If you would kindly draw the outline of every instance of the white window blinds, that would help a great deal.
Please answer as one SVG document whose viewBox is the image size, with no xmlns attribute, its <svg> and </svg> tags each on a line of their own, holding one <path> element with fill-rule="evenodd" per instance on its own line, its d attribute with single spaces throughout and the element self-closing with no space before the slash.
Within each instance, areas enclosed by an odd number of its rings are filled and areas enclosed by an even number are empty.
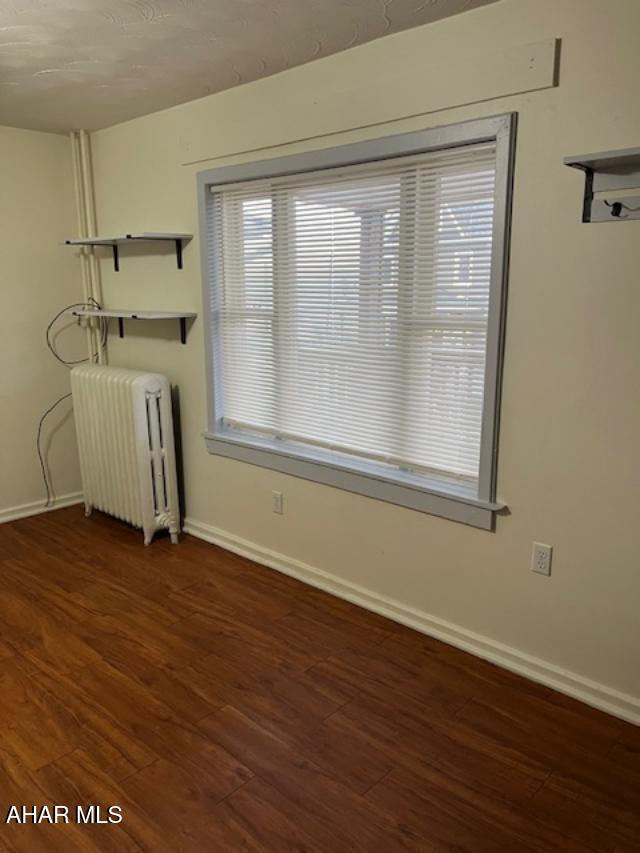
<svg viewBox="0 0 640 853">
<path fill-rule="evenodd" d="M 212 307 L 216 344 L 221 424 L 228 430 L 331 451 L 347 465 L 349 457 L 419 474 L 440 475 L 473 483 L 478 481 L 492 251 L 496 145 L 489 142 L 339 169 L 212 188 L 213 202 L 209 211 L 209 246 L 215 271 Z"/>
</svg>

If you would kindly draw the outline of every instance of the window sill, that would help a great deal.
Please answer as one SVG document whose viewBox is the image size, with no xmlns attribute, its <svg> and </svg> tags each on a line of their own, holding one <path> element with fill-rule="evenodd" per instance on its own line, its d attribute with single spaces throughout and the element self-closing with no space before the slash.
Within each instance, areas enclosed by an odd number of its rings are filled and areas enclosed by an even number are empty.
<svg viewBox="0 0 640 853">
<path fill-rule="evenodd" d="M 393 478 L 384 475 L 382 466 L 366 462 L 350 462 L 348 468 L 328 458 L 326 453 L 270 439 L 251 436 L 230 431 L 214 433 L 206 432 L 204 436 L 208 452 L 367 496 L 486 530 L 493 530 L 496 513 L 505 508 L 504 504 L 478 500 L 469 487 L 463 484 L 434 477 L 428 478 L 408 473 L 394 474 Z"/>
</svg>

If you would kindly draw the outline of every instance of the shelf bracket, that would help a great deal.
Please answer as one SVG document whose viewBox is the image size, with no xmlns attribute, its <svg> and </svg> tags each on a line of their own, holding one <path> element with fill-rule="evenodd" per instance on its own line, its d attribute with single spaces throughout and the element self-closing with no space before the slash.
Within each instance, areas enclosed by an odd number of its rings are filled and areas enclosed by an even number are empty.
<svg viewBox="0 0 640 853">
<path fill-rule="evenodd" d="M 585 223 L 591 222 L 592 207 L 594 195 L 593 187 L 594 181 L 594 173 L 592 168 L 588 167 L 584 167 L 585 179 L 585 186 L 583 202 L 583 209 L 582 222 Z"/>
<path fill-rule="evenodd" d="M 180 339 L 182 345 L 186 344 L 186 318 L 182 317 L 183 318 L 179 318 L 180 328 Z"/>
<path fill-rule="evenodd" d="M 114 269 L 117 273 L 119 270 L 119 254 L 118 247 L 117 243 L 112 243 L 112 250 Z"/>
<path fill-rule="evenodd" d="M 119 336 L 120 338 L 124 338 L 124 320 L 122 317 L 118 317 L 118 326 Z"/>
<path fill-rule="evenodd" d="M 175 244 L 177 269 L 182 270 L 183 268 L 182 245 L 182 239 L 176 239 Z"/>
</svg>

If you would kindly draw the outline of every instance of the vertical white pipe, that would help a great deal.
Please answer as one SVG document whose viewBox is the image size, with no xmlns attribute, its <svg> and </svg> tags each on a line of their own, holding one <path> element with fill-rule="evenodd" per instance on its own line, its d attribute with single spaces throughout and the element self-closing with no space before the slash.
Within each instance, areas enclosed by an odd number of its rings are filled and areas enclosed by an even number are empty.
<svg viewBox="0 0 640 853">
<path fill-rule="evenodd" d="M 87 231 L 87 236 L 97 236 L 97 230 L 95 198 L 89 134 L 85 130 L 78 131 L 81 174 L 81 183 Z M 89 279 L 91 296 L 102 305 L 102 290 L 99 265 L 93 249 L 88 257 L 89 269 Z M 100 345 L 99 339 L 97 349 L 99 362 L 104 363 L 106 359 L 104 350 Z M 100 333 L 98 329 L 96 333 L 99 337 Z"/>
<path fill-rule="evenodd" d="M 82 188 L 82 178 L 80 162 L 80 152 L 78 136 L 75 132 L 70 132 L 70 139 L 71 144 L 77 220 L 78 237 L 82 238 L 87 236 L 87 232 L 84 195 Z M 80 257 L 83 298 L 86 303 L 92 294 L 89 274 L 87 248 L 81 246 Z M 97 350 L 96 330 L 93 322 L 89 321 L 85 323 L 86 341 L 90 359 Z"/>
<path fill-rule="evenodd" d="M 95 205 L 95 197 L 93 179 L 89 136 L 86 131 L 79 131 L 80 155 L 80 159 L 82 171 L 82 183 L 84 198 L 84 203 L 88 234 L 87 236 L 97 236 L 97 231 Z M 92 295 L 100 302 L 100 288 L 99 269 L 94 255 L 95 268 L 93 272 L 97 273 L 93 279 L 94 291 Z"/>
</svg>

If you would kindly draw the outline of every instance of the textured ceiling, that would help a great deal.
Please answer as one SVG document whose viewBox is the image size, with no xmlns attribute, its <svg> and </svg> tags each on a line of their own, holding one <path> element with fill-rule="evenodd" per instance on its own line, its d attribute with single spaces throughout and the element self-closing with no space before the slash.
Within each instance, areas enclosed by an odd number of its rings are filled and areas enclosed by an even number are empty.
<svg viewBox="0 0 640 853">
<path fill-rule="evenodd" d="M 395 32 L 485 5 L 496 0 L 0 0 L 0 124 L 35 129 L 63 132 L 78 128 L 93 130 L 229 88 Z"/>
</svg>

